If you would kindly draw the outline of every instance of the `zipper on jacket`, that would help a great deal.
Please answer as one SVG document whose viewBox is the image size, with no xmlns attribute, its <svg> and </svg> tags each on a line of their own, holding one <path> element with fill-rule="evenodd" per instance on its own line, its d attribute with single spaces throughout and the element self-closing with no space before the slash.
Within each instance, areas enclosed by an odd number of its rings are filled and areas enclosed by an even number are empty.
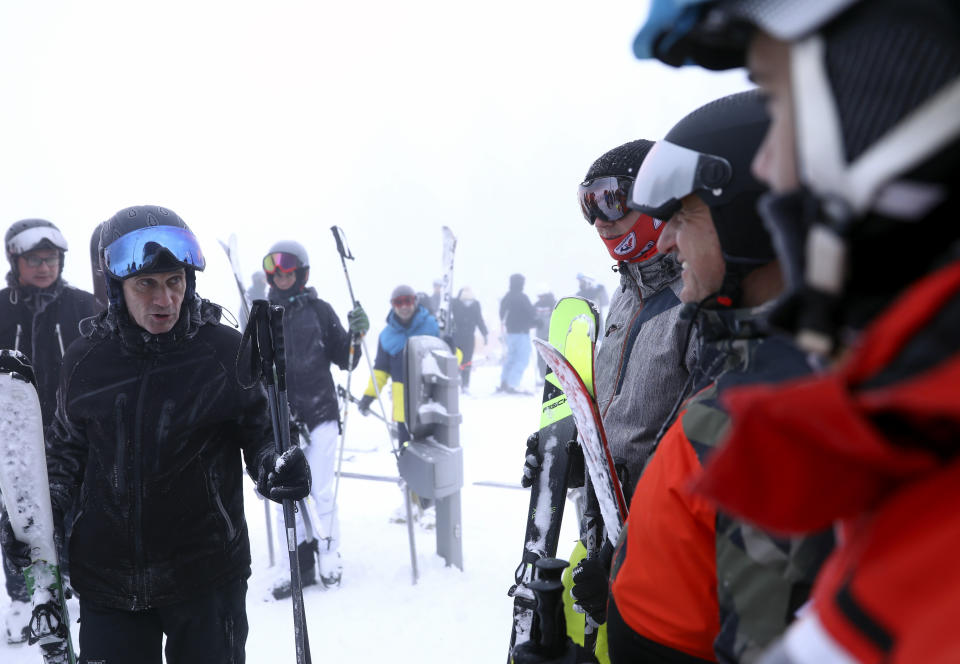
<svg viewBox="0 0 960 664">
<path fill-rule="evenodd" d="M 201 469 L 206 480 L 208 488 L 225 523 L 227 531 L 228 542 L 233 540 L 236 534 L 236 530 L 224 505 L 218 490 L 211 476 L 205 471 Z"/>
<path fill-rule="evenodd" d="M 61 355 L 61 359 L 64 355 L 64 350 L 65 352 L 61 331 L 61 327 L 59 321 L 55 326 L 55 331 L 58 341 Z"/>
<path fill-rule="evenodd" d="M 16 327 L 14 350 L 19 351 L 20 340 L 22 333 L 22 326 L 18 323 Z"/>
</svg>

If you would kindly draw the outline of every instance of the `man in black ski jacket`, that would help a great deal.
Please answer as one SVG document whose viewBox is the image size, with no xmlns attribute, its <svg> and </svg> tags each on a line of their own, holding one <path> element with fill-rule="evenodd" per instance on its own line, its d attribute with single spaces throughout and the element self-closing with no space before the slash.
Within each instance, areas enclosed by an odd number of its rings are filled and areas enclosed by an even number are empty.
<svg viewBox="0 0 960 664">
<path fill-rule="evenodd" d="M 359 304 L 348 314 L 349 333 L 344 329 L 330 304 L 318 298 L 315 289 L 306 287 L 309 276 L 309 258 L 305 248 L 295 241 L 282 241 L 273 245 L 263 260 L 263 273 L 270 287 L 269 296 L 270 302 L 284 307 L 284 330 L 287 365 L 288 392 L 291 408 L 309 432 L 309 443 L 304 450 L 313 474 L 311 495 L 316 511 L 316 523 L 311 524 L 316 537 L 308 538 L 309 533 L 305 527 L 298 527 L 298 551 L 303 586 L 316 583 L 315 555 L 319 557 L 321 581 L 326 588 L 339 585 L 342 573 L 339 549 L 339 521 L 334 500 L 335 469 L 339 424 L 339 404 L 331 369 L 333 363 L 345 370 L 354 368 L 361 358 L 360 340 L 369 328 L 367 315 Z M 288 572 L 273 586 L 272 594 L 279 599 L 290 595 L 290 577 Z M 286 548 L 282 510 L 278 505 L 278 534 L 282 541 L 282 549 Z M 353 365 L 349 364 L 352 344 L 353 348 Z M 282 556 L 281 566 L 289 566 Z"/>
<path fill-rule="evenodd" d="M 488 336 L 488 330 L 484 320 L 480 303 L 474 296 L 472 289 L 465 286 L 451 302 L 451 315 L 453 327 L 453 340 L 455 345 L 462 353 L 460 367 L 461 391 L 468 394 L 473 355 L 475 347 L 475 333 L 479 330 L 486 345 Z"/>
<path fill-rule="evenodd" d="M 44 427 L 52 420 L 56 404 L 56 392 L 62 358 L 66 349 L 79 335 L 79 321 L 97 313 L 99 308 L 91 294 L 68 285 L 61 277 L 67 243 L 59 229 L 49 221 L 38 219 L 23 219 L 11 225 L 5 235 L 5 252 L 11 268 L 6 277 L 8 287 L 0 291 L 0 348 L 19 350 L 30 358 L 35 372 Z M 23 577 L 4 557 L 3 566 L 11 605 L 5 617 L 6 639 L 11 644 L 25 641 L 29 633 L 29 598 Z M 61 566 L 65 571 L 67 561 L 62 559 Z"/>
<path fill-rule="evenodd" d="M 162 637 L 166 636 L 165 654 L 168 662 L 243 662 L 247 627 L 245 606 L 246 580 L 250 573 L 250 551 L 243 508 L 241 452 L 260 492 L 274 500 L 303 498 L 310 490 L 309 466 L 298 446 L 279 456 L 275 451 L 266 397 L 261 387 L 242 389 L 237 376 L 239 333 L 219 323 L 221 307 L 201 299 L 195 292 L 195 271 L 204 269 L 203 255 L 194 235 L 173 211 L 154 206 L 135 206 L 120 211 L 102 227 L 101 254 L 109 300 L 109 309 L 90 321 L 63 361 L 55 421 L 47 431 L 48 470 L 55 523 L 78 495 L 80 500 L 70 543 L 72 582 L 80 596 L 80 660 L 125 663 L 159 662 Z M 7 550 L 23 562 L 23 551 Z"/>
</svg>

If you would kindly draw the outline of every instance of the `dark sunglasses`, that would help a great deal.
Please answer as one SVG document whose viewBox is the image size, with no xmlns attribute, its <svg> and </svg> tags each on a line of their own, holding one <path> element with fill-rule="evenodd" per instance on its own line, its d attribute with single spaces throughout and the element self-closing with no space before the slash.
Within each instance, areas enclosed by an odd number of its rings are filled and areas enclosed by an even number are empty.
<svg viewBox="0 0 960 664">
<path fill-rule="evenodd" d="M 411 306 L 415 304 L 417 300 L 416 296 L 412 295 L 405 295 L 396 297 L 391 300 L 391 304 L 396 307 L 407 306 Z"/>
<path fill-rule="evenodd" d="M 631 212 L 627 204 L 630 191 L 634 181 L 632 177 L 614 176 L 594 179 L 580 184 L 578 190 L 578 196 L 582 214 L 589 224 L 593 225 L 596 219 L 611 222 L 618 221 Z"/>
<path fill-rule="evenodd" d="M 42 258 L 37 256 L 27 255 L 23 257 L 28 266 L 32 268 L 36 268 L 45 263 L 49 267 L 55 267 L 59 265 L 60 260 L 59 255 L 51 256 Z"/>
</svg>

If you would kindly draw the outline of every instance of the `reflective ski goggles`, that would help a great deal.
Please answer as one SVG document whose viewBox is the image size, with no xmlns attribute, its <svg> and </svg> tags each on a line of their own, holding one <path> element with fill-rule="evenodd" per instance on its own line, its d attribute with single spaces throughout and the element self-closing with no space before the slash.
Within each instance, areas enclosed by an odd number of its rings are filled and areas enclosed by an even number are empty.
<svg viewBox="0 0 960 664">
<path fill-rule="evenodd" d="M 681 207 L 681 198 L 698 191 L 709 191 L 717 195 L 732 178 L 731 164 L 724 158 L 691 150 L 661 139 L 650 149 L 639 170 L 631 193 L 630 207 L 656 219 L 667 220 Z"/>
<path fill-rule="evenodd" d="M 13 236 L 6 244 L 6 251 L 14 257 L 36 249 L 50 247 L 65 251 L 69 249 L 66 240 L 57 228 L 50 226 L 37 226 L 27 229 Z"/>
<path fill-rule="evenodd" d="M 632 177 L 618 176 L 607 176 L 580 183 L 578 190 L 578 196 L 582 214 L 589 224 L 593 225 L 598 218 L 604 221 L 611 222 L 618 221 L 631 212 L 628 206 L 629 193 L 634 181 Z"/>
<path fill-rule="evenodd" d="M 263 269 L 265 273 L 273 275 L 278 270 L 282 273 L 291 273 L 300 267 L 300 261 L 294 254 L 283 252 L 274 252 L 266 255 L 263 260 Z"/>
<path fill-rule="evenodd" d="M 391 304 L 396 307 L 411 306 L 415 305 L 417 301 L 417 297 L 414 295 L 402 295 L 396 297 L 391 300 Z"/>
<path fill-rule="evenodd" d="M 202 271 L 205 266 L 205 260 L 197 239 L 188 229 L 176 226 L 159 225 L 142 228 L 128 233 L 110 243 L 103 251 L 104 269 L 115 278 L 123 279 L 143 271 L 149 271 L 160 265 L 163 258 L 171 259 L 178 265 Z"/>
</svg>

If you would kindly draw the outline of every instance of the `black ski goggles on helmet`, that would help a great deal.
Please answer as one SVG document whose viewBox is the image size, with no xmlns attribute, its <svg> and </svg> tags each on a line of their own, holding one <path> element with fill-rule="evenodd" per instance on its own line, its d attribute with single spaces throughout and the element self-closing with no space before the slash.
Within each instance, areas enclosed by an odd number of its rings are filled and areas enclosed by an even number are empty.
<svg viewBox="0 0 960 664">
<path fill-rule="evenodd" d="M 294 254 L 283 252 L 275 252 L 266 255 L 263 260 L 263 269 L 265 273 L 272 275 L 277 271 L 287 274 L 293 272 L 300 267 L 300 261 Z"/>
<path fill-rule="evenodd" d="M 124 279 L 137 273 L 162 270 L 163 266 L 171 262 L 182 267 L 187 267 L 202 271 L 205 267 L 205 259 L 196 237 L 187 229 L 181 227 L 161 225 L 137 229 L 118 238 L 103 249 L 104 269 L 115 278 Z"/>
<path fill-rule="evenodd" d="M 589 224 L 593 225 L 596 219 L 609 222 L 618 221 L 631 212 L 628 206 L 629 193 L 634 181 L 632 177 L 618 176 L 607 176 L 598 178 L 580 183 L 578 190 L 578 196 L 582 213 Z"/>
<path fill-rule="evenodd" d="M 649 151 L 639 169 L 630 197 L 629 207 L 657 219 L 668 220 L 680 209 L 682 197 L 699 191 L 706 191 L 720 196 L 720 191 L 732 179 L 732 168 L 729 162 L 721 157 L 695 151 L 661 139 Z"/>
</svg>

